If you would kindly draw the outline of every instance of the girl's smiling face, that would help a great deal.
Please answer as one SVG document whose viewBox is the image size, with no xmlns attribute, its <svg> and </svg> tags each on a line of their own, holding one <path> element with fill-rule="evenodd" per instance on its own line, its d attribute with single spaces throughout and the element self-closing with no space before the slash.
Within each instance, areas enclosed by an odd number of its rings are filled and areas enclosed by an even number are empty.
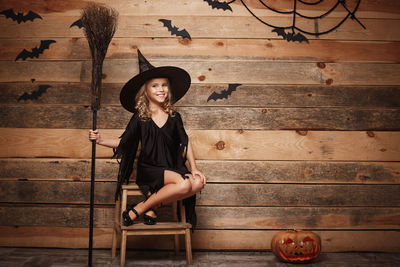
<svg viewBox="0 0 400 267">
<path fill-rule="evenodd" d="M 164 103 L 164 102 L 168 96 L 169 88 L 169 82 L 167 78 L 156 78 L 149 80 L 146 84 L 146 94 L 150 102 L 157 103 L 155 104 L 160 104 Z"/>
</svg>

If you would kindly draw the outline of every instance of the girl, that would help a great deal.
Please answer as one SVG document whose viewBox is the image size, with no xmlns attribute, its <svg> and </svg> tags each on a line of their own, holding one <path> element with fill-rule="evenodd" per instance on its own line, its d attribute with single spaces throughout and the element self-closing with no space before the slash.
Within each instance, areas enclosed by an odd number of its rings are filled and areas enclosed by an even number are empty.
<svg viewBox="0 0 400 267">
<path fill-rule="evenodd" d="M 193 226 L 197 223 L 194 211 L 195 199 L 195 194 L 201 190 L 206 184 L 206 177 L 197 169 L 192 146 L 184 129 L 180 114 L 174 110 L 173 104 L 179 100 L 186 93 L 190 86 L 190 76 L 185 70 L 175 67 L 153 67 L 138 50 L 139 66 L 140 73 L 127 82 L 120 92 L 120 101 L 123 107 L 134 114 L 131 119 L 120 139 L 103 139 L 97 130 L 89 132 L 89 140 L 96 140 L 97 144 L 109 147 L 115 148 L 114 157 L 121 158 L 116 196 L 118 198 L 121 185 L 124 181 L 128 182 L 133 169 L 133 164 L 136 154 L 139 141 L 141 142 L 141 150 L 138 162 L 136 182 L 144 195 L 146 199 L 134 206 L 129 204 L 122 216 L 125 227 L 130 225 L 144 212 L 144 221 L 147 225 L 156 223 L 156 216 L 155 209 L 161 205 L 178 200 L 183 199 L 187 213 L 187 220 L 191 222 Z M 190 164 L 191 172 L 185 167 L 186 158 Z"/>
</svg>

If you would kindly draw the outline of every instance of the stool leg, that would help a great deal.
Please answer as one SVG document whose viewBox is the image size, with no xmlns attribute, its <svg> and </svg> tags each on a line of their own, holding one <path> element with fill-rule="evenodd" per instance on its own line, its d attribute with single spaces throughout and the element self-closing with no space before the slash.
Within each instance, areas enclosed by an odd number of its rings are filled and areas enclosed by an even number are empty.
<svg viewBox="0 0 400 267">
<path fill-rule="evenodd" d="M 187 264 L 190 265 L 192 264 L 192 256 L 191 239 L 191 234 L 190 229 L 186 229 L 185 231 L 186 251 Z"/>
<path fill-rule="evenodd" d="M 123 267 L 125 263 L 126 249 L 126 244 L 127 232 L 126 230 L 122 230 L 121 238 L 120 257 L 120 266 Z M 123 189 L 122 191 L 121 206 L 119 221 L 121 219 L 122 213 L 126 208 L 127 202 L 127 190 Z"/>
<path fill-rule="evenodd" d="M 112 247 L 112 257 L 113 259 L 116 255 L 117 241 L 118 236 L 117 238 L 118 232 L 117 225 L 120 225 L 120 202 L 119 198 L 116 202 L 115 209 L 115 215 L 113 228 Z"/>
<path fill-rule="evenodd" d="M 179 241 L 180 235 L 176 234 L 175 236 L 174 234 L 174 242 L 175 254 L 177 255 L 179 254 L 180 246 Z"/>
<path fill-rule="evenodd" d="M 126 210 L 127 204 L 127 191 L 128 190 L 124 189 L 122 191 L 121 203 L 120 218 L 122 217 L 122 212 Z"/>
<path fill-rule="evenodd" d="M 116 254 L 117 242 L 117 230 L 115 225 L 114 224 L 113 231 L 112 246 L 112 258 L 115 258 Z"/>
<path fill-rule="evenodd" d="M 179 254 L 180 246 L 179 241 L 180 236 L 179 235 L 175 235 L 174 238 L 174 242 L 175 254 L 177 255 Z M 178 222 L 177 207 L 178 206 L 176 201 L 172 203 L 173 217 L 174 221 Z"/>
<path fill-rule="evenodd" d="M 126 254 L 126 246 L 127 232 L 126 230 L 122 230 L 121 240 L 120 257 L 120 266 L 123 267 L 124 267 Z"/>
</svg>

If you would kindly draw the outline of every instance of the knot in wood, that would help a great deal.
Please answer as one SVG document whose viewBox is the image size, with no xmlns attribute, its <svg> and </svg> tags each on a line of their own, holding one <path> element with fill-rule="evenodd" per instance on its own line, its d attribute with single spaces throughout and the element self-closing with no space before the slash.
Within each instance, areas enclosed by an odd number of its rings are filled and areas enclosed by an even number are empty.
<svg viewBox="0 0 400 267">
<path fill-rule="evenodd" d="M 182 44 L 183 45 L 189 45 L 191 41 L 192 40 L 190 40 L 187 38 L 179 38 L 178 42 Z"/>
<path fill-rule="evenodd" d="M 370 131 L 367 131 L 367 135 L 370 137 L 375 137 L 375 136 L 374 132 Z"/>
<path fill-rule="evenodd" d="M 216 143 L 216 148 L 219 150 L 223 150 L 225 148 L 225 144 L 224 141 L 220 141 Z"/>
<path fill-rule="evenodd" d="M 365 182 L 369 177 L 359 173 L 357 173 L 356 178 L 361 181 Z"/>
<path fill-rule="evenodd" d="M 296 133 L 302 136 L 306 136 L 308 132 L 307 130 L 296 130 Z"/>
<path fill-rule="evenodd" d="M 305 168 L 303 172 L 304 176 L 306 177 L 310 177 L 313 173 L 314 172 L 313 169 L 309 168 Z"/>
</svg>

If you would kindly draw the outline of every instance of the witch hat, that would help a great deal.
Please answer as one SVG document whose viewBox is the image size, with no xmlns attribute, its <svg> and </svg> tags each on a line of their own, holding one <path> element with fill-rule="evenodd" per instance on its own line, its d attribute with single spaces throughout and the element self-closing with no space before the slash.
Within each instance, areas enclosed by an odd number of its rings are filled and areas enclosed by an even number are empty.
<svg viewBox="0 0 400 267">
<path fill-rule="evenodd" d="M 143 85 L 148 81 L 155 78 L 168 78 L 170 86 L 169 91 L 171 95 L 171 101 L 173 105 L 175 103 L 185 95 L 189 88 L 191 83 L 191 78 L 187 71 L 181 68 L 172 66 L 168 66 L 154 67 L 142 54 L 139 49 L 138 51 L 139 73 L 129 80 L 123 87 L 120 93 L 120 101 L 122 106 L 127 110 L 134 113 L 135 111 L 135 98 L 137 94 Z"/>
</svg>

